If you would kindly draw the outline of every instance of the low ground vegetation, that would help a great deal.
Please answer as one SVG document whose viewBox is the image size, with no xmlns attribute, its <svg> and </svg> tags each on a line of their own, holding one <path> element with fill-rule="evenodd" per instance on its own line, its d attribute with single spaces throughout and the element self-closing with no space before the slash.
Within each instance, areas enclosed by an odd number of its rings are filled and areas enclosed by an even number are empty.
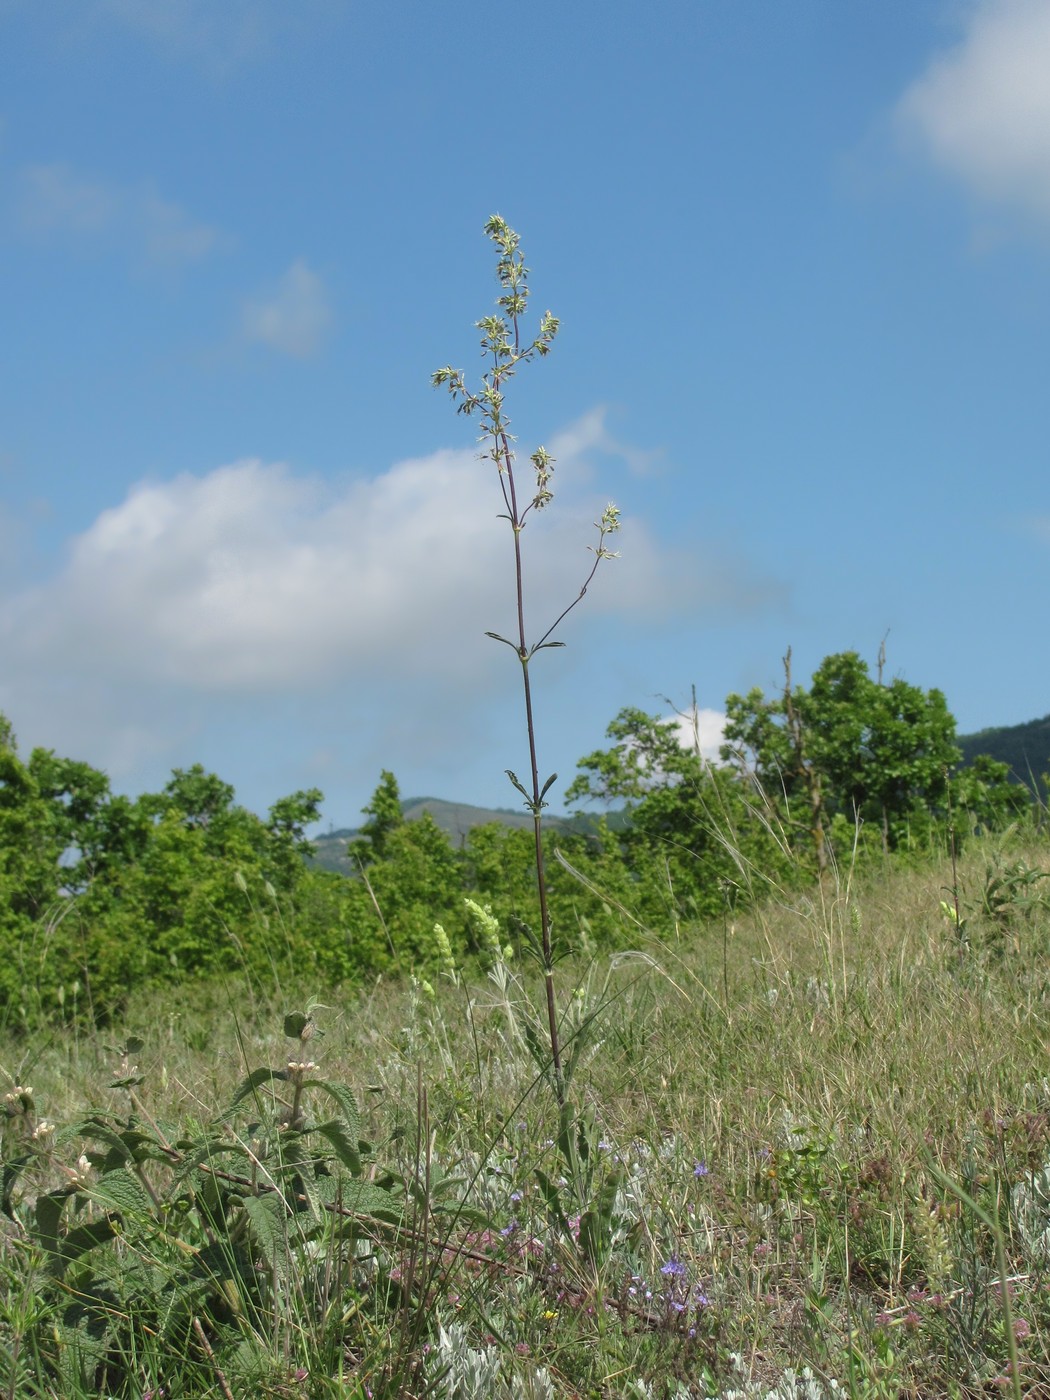
<svg viewBox="0 0 1050 1400">
<path fill-rule="evenodd" d="M 542 945 L 533 831 L 492 822 L 454 841 L 428 816 L 405 822 L 395 774 L 384 770 L 349 852 L 353 878 L 310 866 L 307 828 L 317 821 L 323 794 L 314 788 L 278 799 L 264 819 L 237 804 L 232 786 L 198 765 L 174 772 L 164 789 L 132 799 L 112 792 L 105 773 L 40 748 L 22 760 L 10 725 L 0 715 L 0 1025 L 14 1031 L 46 1017 L 119 1020 L 129 992 L 242 973 L 261 987 L 307 970 L 321 986 L 367 986 L 378 976 L 435 975 L 442 963 L 433 927 L 440 922 L 460 966 L 483 953 L 464 900 L 490 905 L 512 947 L 522 956 Z M 678 725 L 636 709 L 623 710 L 608 727 L 609 747 L 582 759 L 568 799 L 585 811 L 617 804 L 617 829 L 599 818 L 589 833 L 545 831 L 547 911 L 554 953 L 612 952 L 633 946 L 639 926 L 667 938 L 684 925 L 738 911 L 771 891 L 803 888 L 834 864 L 877 865 L 888 855 L 925 862 L 961 845 L 973 834 L 1036 821 L 1040 811 L 1003 765 L 984 757 L 959 770 L 953 719 L 940 692 L 877 684 L 855 652 L 827 658 L 807 690 L 789 681 L 779 696 L 728 697 L 729 726 L 721 760 L 713 764 L 681 739 Z"/>
<path fill-rule="evenodd" d="M 138 991 L 110 1028 L 37 1029 L 3 1045 L 3 1258 L 0 1294 L 0 1393 L 10 1396 L 653 1396 L 971 1396 L 1050 1389 L 1050 1099 L 1046 1047 L 1050 946 L 1046 845 L 1017 833 L 972 846 L 961 862 L 830 877 L 669 940 L 637 939 L 636 949 L 563 966 L 561 1024 L 580 1113 L 568 1138 L 546 1081 L 538 987 L 504 950 L 501 927 L 470 909 L 487 974 L 467 976 L 450 955 L 434 978 L 380 979 L 366 991 L 328 990 L 307 968 L 295 988 L 221 977 L 179 993 Z"/>
</svg>

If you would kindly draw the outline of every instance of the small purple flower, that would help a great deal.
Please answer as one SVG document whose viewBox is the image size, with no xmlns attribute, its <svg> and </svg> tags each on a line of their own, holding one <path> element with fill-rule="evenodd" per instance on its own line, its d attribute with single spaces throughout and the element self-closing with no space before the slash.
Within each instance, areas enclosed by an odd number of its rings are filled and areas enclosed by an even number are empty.
<svg viewBox="0 0 1050 1400">
<path fill-rule="evenodd" d="M 514 1204 L 520 1203 L 522 1199 L 522 1193 L 519 1191 L 513 1191 L 510 1196 L 510 1202 Z"/>
<path fill-rule="evenodd" d="M 500 1231 L 501 1237 L 508 1238 L 520 1228 L 519 1223 L 516 1218 L 512 1218 L 509 1224 Z"/>
<path fill-rule="evenodd" d="M 693 1174 L 694 1178 L 701 1178 L 706 1176 L 710 1173 L 705 1161 L 695 1161 L 694 1165 Z"/>
<path fill-rule="evenodd" d="M 687 1270 L 685 1265 L 674 1256 L 661 1266 L 660 1273 L 667 1277 L 676 1278 L 685 1276 Z"/>
</svg>

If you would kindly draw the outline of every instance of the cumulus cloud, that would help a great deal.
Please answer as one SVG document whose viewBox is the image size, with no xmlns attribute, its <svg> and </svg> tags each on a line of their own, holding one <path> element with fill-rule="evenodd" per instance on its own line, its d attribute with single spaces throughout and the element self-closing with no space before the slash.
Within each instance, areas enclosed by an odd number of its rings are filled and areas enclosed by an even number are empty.
<svg viewBox="0 0 1050 1400">
<path fill-rule="evenodd" d="M 496 519 L 501 503 L 489 466 L 469 451 L 439 451 L 367 477 L 331 482 L 253 458 L 165 481 L 141 481 L 70 543 L 63 564 L 50 579 L 0 595 L 0 705 L 31 738 L 94 757 L 116 775 L 172 749 L 209 716 L 296 712 L 291 724 L 302 725 L 304 705 L 340 712 L 346 724 L 398 730 L 400 753 L 408 735 L 478 727 L 491 699 L 514 680 L 502 649 L 484 636 L 488 630 L 514 635 L 509 529 Z M 622 537 L 623 557 L 602 566 L 582 609 L 563 630 L 567 641 L 613 614 L 625 624 L 667 625 L 677 616 L 722 618 L 766 595 L 742 572 L 711 562 L 699 567 L 695 550 L 670 549 L 627 513 Z M 572 440 L 580 452 L 597 436 L 591 418 L 563 432 L 558 498 L 550 511 L 529 517 L 523 536 L 528 567 L 530 636 L 537 637 L 578 593 L 594 557 L 586 551 L 606 501 L 593 492 L 584 463 L 564 450 Z M 713 743 L 710 714 L 701 712 L 701 744 Z"/>
<path fill-rule="evenodd" d="M 120 505 L 105 511 L 72 543 L 65 569 L 53 580 L 12 599 L 0 615 L 7 651 L 50 661 L 209 692 L 282 690 L 362 672 L 436 677 L 464 675 L 464 638 L 509 628 L 512 613 L 506 535 L 493 520 L 496 503 L 479 482 L 485 467 L 471 453 L 446 451 L 399 463 L 379 476 L 334 487 L 275 465 L 247 459 L 206 474 L 137 484 Z M 706 581 L 687 562 L 655 547 L 641 523 L 631 522 L 628 557 L 608 566 L 588 610 L 672 611 L 684 594 L 703 595 Z M 531 599 L 536 614 L 559 610 L 578 590 L 592 558 L 585 551 L 603 503 L 596 497 L 526 526 L 536 584 Z"/>
<path fill-rule="evenodd" d="M 171 267 L 198 260 L 213 251 L 221 240 L 217 230 L 192 219 L 178 204 L 162 199 L 149 182 L 129 187 L 89 177 L 62 163 L 29 166 L 20 173 L 17 209 L 23 231 L 35 237 L 64 237 L 82 245 L 123 246 L 152 266 Z"/>
<path fill-rule="evenodd" d="M 331 323 L 332 316 L 324 283 L 303 259 L 298 259 L 291 266 L 274 290 L 263 299 L 250 301 L 245 305 L 242 316 L 242 328 L 245 339 L 250 343 L 258 343 L 298 358 L 308 357 L 318 350 Z"/>
<path fill-rule="evenodd" d="M 676 725 L 679 741 L 686 748 L 697 749 L 705 759 L 716 762 L 719 758 L 719 749 L 724 740 L 724 730 L 727 717 L 725 713 L 716 709 L 696 707 L 696 709 L 676 716 Z"/>
<path fill-rule="evenodd" d="M 981 197 L 1008 203 L 1048 221 L 1050 215 L 1050 9 L 1045 0 L 982 0 L 971 8 L 966 33 L 955 47 L 937 57 L 903 96 L 896 110 L 901 129 L 933 162 L 960 179 Z"/>
</svg>

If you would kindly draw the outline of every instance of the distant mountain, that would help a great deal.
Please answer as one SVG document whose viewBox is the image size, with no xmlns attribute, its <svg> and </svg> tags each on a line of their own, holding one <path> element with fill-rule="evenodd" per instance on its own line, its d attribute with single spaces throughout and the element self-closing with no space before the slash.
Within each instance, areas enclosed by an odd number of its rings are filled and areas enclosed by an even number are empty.
<svg viewBox="0 0 1050 1400">
<path fill-rule="evenodd" d="M 1050 772 L 1050 720 L 1049 716 L 1014 726 L 989 728 L 970 735 L 958 736 L 956 741 L 967 764 L 980 754 L 986 754 L 1008 765 L 1015 780 L 1027 786 L 1046 803 L 1048 796 L 1043 774 Z M 512 828 L 531 828 L 532 818 L 525 809 L 487 808 L 430 797 L 421 797 L 401 801 L 405 820 L 418 820 L 426 811 L 450 838 L 454 846 L 461 846 L 472 827 L 497 822 Z M 346 852 L 349 842 L 360 833 L 358 828 L 340 828 L 315 838 L 313 862 L 320 867 L 348 875 L 355 873 Z M 586 834 L 596 830 L 599 815 L 582 813 L 569 817 L 545 816 L 546 829 Z M 603 814 L 610 828 L 615 831 L 624 829 L 629 820 L 621 810 Z"/>
<path fill-rule="evenodd" d="M 405 820 L 419 819 L 426 812 L 448 836 L 455 847 L 461 846 L 472 827 L 497 822 L 512 828 L 532 828 L 532 817 L 527 811 L 501 808 L 491 809 L 429 797 L 405 799 L 401 805 Z M 359 828 L 334 830 L 314 839 L 314 864 L 347 875 L 355 873 L 346 852 L 348 844 L 359 833 Z M 544 824 L 547 829 L 586 834 L 596 829 L 598 818 L 589 814 L 579 814 L 572 817 L 545 816 Z M 623 813 L 613 812 L 604 814 L 610 826 L 614 831 L 624 825 Z"/>
<path fill-rule="evenodd" d="M 1012 726 L 985 729 L 975 734 L 957 737 L 957 742 L 963 754 L 963 762 L 969 762 L 979 754 L 986 754 L 1008 765 L 1015 780 L 1026 785 L 1043 801 L 1047 801 L 1047 788 L 1043 777 L 1050 769 L 1050 715 L 1043 718 Z"/>
</svg>

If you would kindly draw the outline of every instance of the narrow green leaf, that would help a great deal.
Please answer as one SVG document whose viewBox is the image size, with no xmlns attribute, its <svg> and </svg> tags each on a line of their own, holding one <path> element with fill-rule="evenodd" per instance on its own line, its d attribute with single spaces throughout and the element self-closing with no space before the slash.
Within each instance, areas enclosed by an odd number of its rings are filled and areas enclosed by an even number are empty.
<svg viewBox="0 0 1050 1400">
<path fill-rule="evenodd" d="M 512 770 L 507 769 L 505 771 L 512 784 L 516 789 L 525 799 L 526 805 L 531 808 L 533 804 L 532 798 Z"/>
<path fill-rule="evenodd" d="M 33 1159 L 35 1154 L 26 1153 L 3 1162 L 0 1183 L 0 1210 L 10 1218 L 14 1220 L 14 1206 L 11 1198 L 14 1187 L 20 1174 L 27 1164 Z"/>
<path fill-rule="evenodd" d="M 561 1203 L 559 1191 L 557 1187 L 546 1173 L 537 1168 L 535 1175 L 547 1205 L 548 1210 L 562 1234 L 567 1236 L 571 1235 L 571 1230 L 564 1210 Z"/>
</svg>

